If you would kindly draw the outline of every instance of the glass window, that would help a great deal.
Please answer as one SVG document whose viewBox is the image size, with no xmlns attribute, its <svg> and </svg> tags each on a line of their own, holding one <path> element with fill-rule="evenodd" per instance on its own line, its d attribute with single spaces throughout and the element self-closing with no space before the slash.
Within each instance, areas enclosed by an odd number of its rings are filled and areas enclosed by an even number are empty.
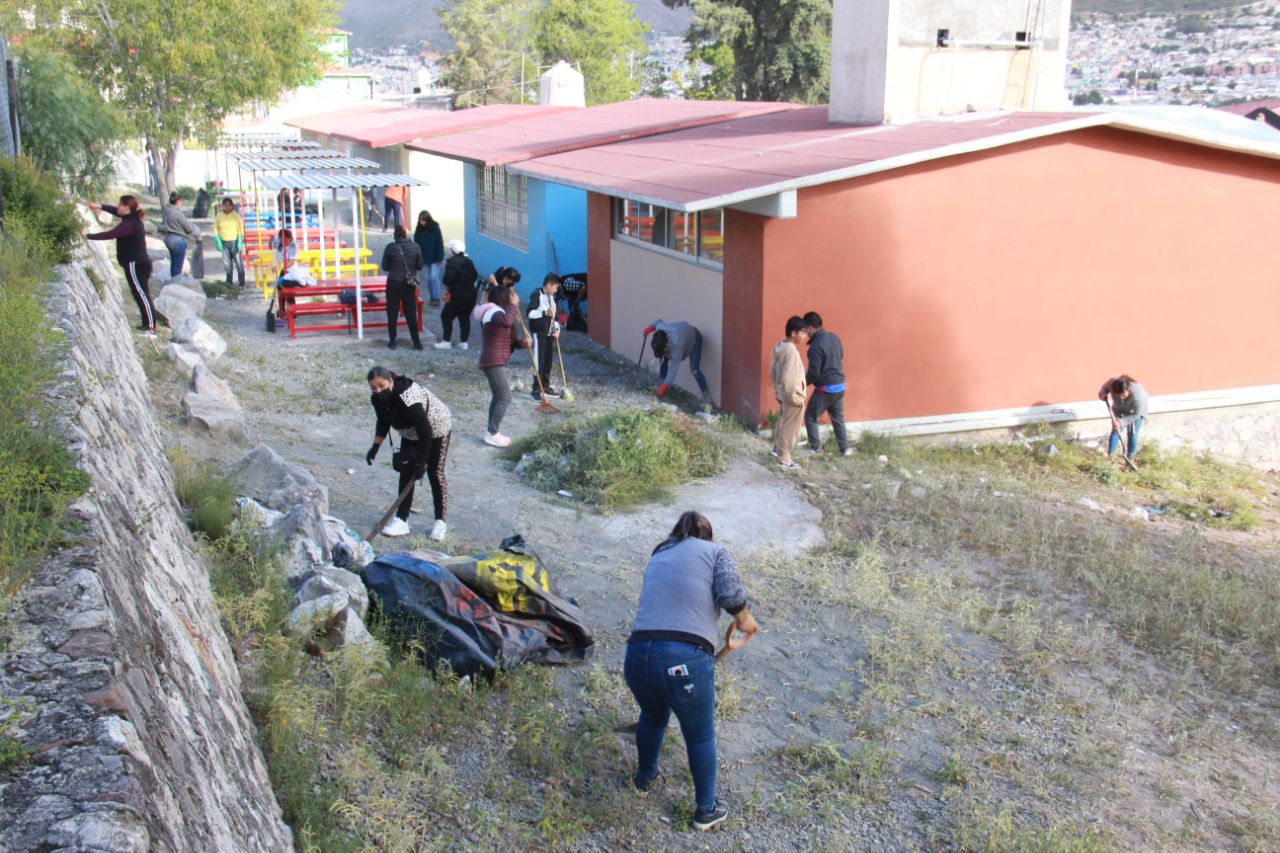
<svg viewBox="0 0 1280 853">
<path fill-rule="evenodd" d="M 614 208 L 616 213 L 615 233 L 619 236 L 718 264 L 723 263 L 723 211 L 719 209 L 694 213 L 681 212 L 629 199 L 616 199 Z"/>
<path fill-rule="evenodd" d="M 482 167 L 477 171 L 477 226 L 478 232 L 522 251 L 528 251 L 528 206 L 527 179 L 523 176 L 508 173 L 504 166 Z"/>
</svg>

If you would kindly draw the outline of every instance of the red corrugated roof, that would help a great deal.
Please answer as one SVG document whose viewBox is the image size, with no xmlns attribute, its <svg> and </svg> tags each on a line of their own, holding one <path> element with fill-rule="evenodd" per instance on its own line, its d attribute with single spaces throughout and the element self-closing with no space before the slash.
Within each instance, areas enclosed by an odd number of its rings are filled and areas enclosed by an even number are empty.
<svg viewBox="0 0 1280 853">
<path fill-rule="evenodd" d="M 402 143 L 415 139 L 453 133 L 504 123 L 531 116 L 551 115 L 575 110 L 571 107 L 552 107 L 535 105 L 501 104 L 452 111 L 408 108 L 388 105 L 369 105 L 290 119 L 285 124 L 311 132 L 330 135 L 375 148 Z"/>
<path fill-rule="evenodd" d="M 731 119 L 798 109 L 798 105 L 772 102 L 703 101 L 641 98 L 555 115 L 539 115 L 443 138 L 418 140 L 408 143 L 409 148 L 485 166 L 503 165 L 557 153 L 666 133 Z"/>
<path fill-rule="evenodd" d="M 841 179 L 884 168 L 970 151 L 1096 122 L 1098 114 L 1080 111 L 1061 113 L 1012 113 L 950 117 L 897 126 L 862 127 L 828 123 L 826 105 L 714 123 L 698 128 L 543 157 L 513 166 L 516 172 L 549 181 L 686 209 L 701 209 Z"/>
<path fill-rule="evenodd" d="M 1217 107 L 1219 110 L 1244 116 L 1257 109 L 1262 108 L 1268 109 L 1274 112 L 1280 112 L 1280 98 L 1272 98 L 1243 103 Z"/>
</svg>

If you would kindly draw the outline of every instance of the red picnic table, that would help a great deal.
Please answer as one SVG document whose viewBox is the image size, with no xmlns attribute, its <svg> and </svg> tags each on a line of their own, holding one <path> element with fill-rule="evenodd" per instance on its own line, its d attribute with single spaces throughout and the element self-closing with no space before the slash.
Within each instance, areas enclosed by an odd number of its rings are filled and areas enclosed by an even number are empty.
<svg viewBox="0 0 1280 853">
<path fill-rule="evenodd" d="M 285 318 L 291 338 L 296 338 L 298 331 L 346 331 L 349 335 L 356 327 L 356 305 L 341 302 L 338 295 L 343 291 L 355 291 L 355 279 L 325 279 L 313 287 L 282 287 L 277 290 L 277 316 Z M 361 279 L 361 292 L 366 300 L 363 306 L 364 328 L 384 328 L 388 325 L 386 320 L 385 277 L 378 276 Z M 297 325 L 297 317 L 307 315 L 341 315 L 345 318 L 343 323 Z M 420 292 L 416 299 L 418 328 L 422 329 L 423 303 Z M 299 298 L 318 299 L 318 301 L 298 302 Z M 401 317 L 398 324 L 407 325 L 407 317 Z M 376 300 L 368 301 L 368 294 L 376 296 Z"/>
</svg>

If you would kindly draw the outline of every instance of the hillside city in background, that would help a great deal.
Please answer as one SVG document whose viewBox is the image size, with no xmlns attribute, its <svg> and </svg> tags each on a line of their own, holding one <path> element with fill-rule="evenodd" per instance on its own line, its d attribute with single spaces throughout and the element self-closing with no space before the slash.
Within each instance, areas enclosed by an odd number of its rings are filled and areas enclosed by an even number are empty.
<svg viewBox="0 0 1280 853">
<path fill-rule="evenodd" d="M 1071 30 L 1068 93 L 1076 104 L 1190 104 L 1221 105 L 1275 97 L 1280 89 L 1280 2 L 1262 2 L 1197 12 L 1113 15 L 1087 12 L 1074 15 Z M 447 45 L 424 43 L 375 49 L 358 46 L 369 41 L 368 34 L 356 31 L 353 36 L 352 67 L 371 73 L 377 95 L 409 94 L 418 87 L 422 94 L 432 94 L 438 72 L 437 59 L 447 51 Z M 684 94 L 675 79 L 689 79 L 684 38 L 667 22 L 648 33 L 647 94 L 679 98 Z"/>
</svg>

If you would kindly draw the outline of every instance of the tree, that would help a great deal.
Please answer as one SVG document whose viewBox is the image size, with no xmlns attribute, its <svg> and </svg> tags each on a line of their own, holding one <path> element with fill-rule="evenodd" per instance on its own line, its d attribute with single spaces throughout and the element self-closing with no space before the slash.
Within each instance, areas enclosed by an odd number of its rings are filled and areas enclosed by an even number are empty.
<svg viewBox="0 0 1280 853">
<path fill-rule="evenodd" d="M 829 89 L 831 20 L 831 0 L 662 0 L 667 7 L 692 6 L 694 16 L 686 36 L 690 60 L 698 67 L 707 68 L 702 85 L 694 87 L 695 96 L 722 97 L 730 94 L 737 99 L 798 101 L 810 103 L 825 103 Z M 732 80 L 728 79 L 725 59 L 732 55 Z"/>
<path fill-rule="evenodd" d="M 532 52 L 532 24 L 538 0 L 447 0 L 437 11 L 445 31 L 454 40 L 454 48 L 444 59 L 440 82 L 458 94 L 457 101 L 460 106 L 523 101 L 524 95 L 519 86 L 520 79 L 537 81 L 537 69 Z"/>
<path fill-rule="evenodd" d="M 35 46 L 22 45 L 18 52 L 18 91 L 24 153 L 41 169 L 58 177 L 66 190 L 74 195 L 90 195 L 101 191 L 114 172 L 113 150 L 126 135 L 127 125 L 121 112 L 105 100 L 101 92 L 81 78 L 67 57 Z"/>
<path fill-rule="evenodd" d="M 156 157 L 161 198 L 174 186 L 176 161 L 186 138 L 214 136 L 227 116 L 252 104 L 275 101 L 281 94 L 319 78 L 324 56 L 321 47 L 324 32 L 337 21 L 335 0 L 289 0 L 285 3 L 264 3 L 259 0 L 37 0 L 38 33 L 60 44 L 88 79 L 99 80 Z"/>
<path fill-rule="evenodd" d="M 584 76 L 586 101 L 589 106 L 629 99 L 640 89 L 647 49 L 643 38 L 650 26 L 634 18 L 634 5 L 624 0 L 548 0 L 536 14 L 534 26 L 534 45 L 543 64 L 564 60 L 577 65 Z"/>
</svg>

